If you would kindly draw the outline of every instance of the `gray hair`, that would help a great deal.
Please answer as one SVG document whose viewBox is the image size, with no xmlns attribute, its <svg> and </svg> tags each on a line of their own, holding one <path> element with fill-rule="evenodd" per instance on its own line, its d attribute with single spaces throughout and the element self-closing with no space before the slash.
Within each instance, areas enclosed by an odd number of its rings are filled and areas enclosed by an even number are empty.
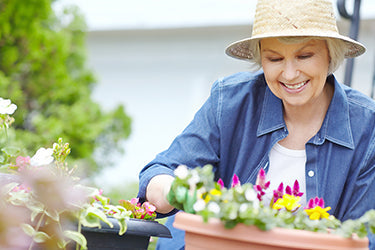
<svg viewBox="0 0 375 250">
<path fill-rule="evenodd" d="M 332 74 L 341 64 L 344 61 L 347 48 L 345 42 L 339 39 L 332 38 L 310 37 L 279 37 L 278 40 L 283 43 L 290 44 L 304 42 L 313 39 L 318 39 L 326 41 L 327 47 L 329 52 L 330 60 L 328 71 L 328 75 Z M 253 69 L 260 69 L 262 66 L 261 62 L 260 49 L 260 39 L 249 44 L 254 48 L 250 51 L 253 51 L 252 55 L 253 57 L 252 62 L 253 60 Z"/>
</svg>

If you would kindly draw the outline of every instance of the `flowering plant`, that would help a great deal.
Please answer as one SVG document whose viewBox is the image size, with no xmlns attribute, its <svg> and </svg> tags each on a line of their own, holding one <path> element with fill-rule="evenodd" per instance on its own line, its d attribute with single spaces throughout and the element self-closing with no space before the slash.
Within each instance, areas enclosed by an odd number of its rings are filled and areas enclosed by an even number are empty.
<svg viewBox="0 0 375 250">
<path fill-rule="evenodd" d="M 18 107 L 10 101 L 0 98 L 0 131 L 4 136 L 0 145 L 0 169 L 1 173 L 0 179 L 0 248 L 25 249 L 32 249 L 34 244 L 42 244 L 47 249 L 62 249 L 71 248 L 70 242 L 76 242 L 76 249 L 87 249 L 87 242 L 81 231 L 81 227 L 100 227 L 104 223 L 113 227 L 109 217 L 115 218 L 120 228 L 119 232 L 120 236 L 126 232 L 126 221 L 130 218 L 136 218 L 153 220 L 156 216 L 155 207 L 149 204 L 139 204 L 138 200 L 120 201 L 118 205 L 112 205 L 109 198 L 104 196 L 102 190 L 80 184 L 79 178 L 74 175 L 77 166 L 71 167 L 65 161 L 71 150 L 68 143 L 64 143 L 61 138 L 50 148 L 40 148 L 33 157 L 23 156 L 20 149 L 8 145 L 7 131 L 14 120 L 11 116 Z"/>
<path fill-rule="evenodd" d="M 323 199 L 318 197 L 309 200 L 306 207 L 303 209 L 300 203 L 300 199 L 304 193 L 300 193 L 298 181 L 295 182 L 293 187 L 288 186 L 284 189 L 282 182 L 277 189 L 273 190 L 272 197 L 270 202 L 265 202 L 265 197 L 267 190 L 270 186 L 270 182 L 266 182 L 266 176 L 263 168 L 258 174 L 257 181 L 255 185 L 248 183 L 242 185 L 236 175 L 233 176 L 232 184 L 230 188 L 225 188 L 222 180 L 214 181 L 214 176 L 211 165 L 189 169 L 185 166 L 179 166 L 175 171 L 175 179 L 167 196 L 167 198 L 171 205 L 188 213 L 201 215 L 205 223 L 211 218 L 219 218 L 224 224 L 225 228 L 232 228 L 239 223 L 247 225 L 254 225 L 263 230 L 269 230 L 276 227 L 305 230 L 319 232 L 331 232 L 346 237 L 351 237 L 354 232 L 360 237 L 366 237 L 369 232 L 375 233 L 375 210 L 371 210 L 367 212 L 361 217 L 355 220 L 340 221 L 328 213 L 331 207 L 325 207 Z"/>
</svg>

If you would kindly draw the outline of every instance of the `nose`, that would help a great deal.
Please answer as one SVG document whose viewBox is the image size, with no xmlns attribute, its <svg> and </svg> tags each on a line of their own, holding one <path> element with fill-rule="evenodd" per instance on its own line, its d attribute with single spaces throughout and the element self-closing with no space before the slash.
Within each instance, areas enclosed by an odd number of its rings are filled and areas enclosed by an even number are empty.
<svg viewBox="0 0 375 250">
<path fill-rule="evenodd" d="M 300 72 L 297 65 L 295 64 L 297 63 L 292 60 L 287 60 L 289 61 L 285 61 L 282 73 L 282 76 L 285 80 L 289 82 L 299 77 Z"/>
</svg>

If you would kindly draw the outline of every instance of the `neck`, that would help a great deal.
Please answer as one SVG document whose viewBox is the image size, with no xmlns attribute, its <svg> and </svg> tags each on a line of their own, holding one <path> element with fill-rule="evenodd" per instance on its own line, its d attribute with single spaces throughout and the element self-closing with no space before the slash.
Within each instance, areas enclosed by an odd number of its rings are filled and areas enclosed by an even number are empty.
<svg viewBox="0 0 375 250">
<path fill-rule="evenodd" d="M 327 83 L 320 98 L 317 98 L 314 102 L 307 105 L 297 107 L 284 104 L 284 119 L 289 132 L 288 136 L 279 142 L 282 145 L 288 148 L 293 149 L 304 149 L 307 142 L 310 139 L 318 132 L 321 127 L 323 122 L 331 100 L 333 95 L 333 86 Z"/>
<path fill-rule="evenodd" d="M 323 92 L 320 97 L 311 102 L 301 106 L 294 106 L 284 103 L 284 118 L 286 123 L 291 123 L 304 125 L 305 124 L 318 123 L 321 125 L 324 119 L 332 98 L 333 94 L 333 90 L 334 90 L 332 85 L 326 82 Z"/>
</svg>

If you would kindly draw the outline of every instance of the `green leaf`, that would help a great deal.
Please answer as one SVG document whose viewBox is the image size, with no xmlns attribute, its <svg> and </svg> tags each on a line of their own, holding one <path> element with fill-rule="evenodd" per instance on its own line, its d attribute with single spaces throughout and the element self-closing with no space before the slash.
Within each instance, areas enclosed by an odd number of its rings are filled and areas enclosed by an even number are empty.
<svg viewBox="0 0 375 250">
<path fill-rule="evenodd" d="M 122 235 L 126 232 L 127 228 L 127 224 L 125 219 L 117 219 L 117 221 L 120 227 L 119 234 L 120 235 Z"/>
<path fill-rule="evenodd" d="M 24 232 L 28 235 L 32 237 L 35 233 L 35 230 L 31 225 L 27 224 L 21 224 L 21 227 Z"/>
<path fill-rule="evenodd" d="M 50 236 L 44 232 L 36 232 L 34 235 L 33 239 L 36 243 L 40 243 L 44 242 L 49 239 L 50 239 Z"/>
<path fill-rule="evenodd" d="M 87 249 L 87 241 L 83 234 L 80 233 L 76 231 L 67 230 L 63 232 L 64 236 L 69 239 L 74 241 L 79 245 L 80 245 L 82 249 Z"/>
<path fill-rule="evenodd" d="M 90 227 L 101 227 L 100 221 L 102 221 L 111 227 L 113 227 L 113 225 L 108 219 L 105 213 L 98 208 L 92 207 L 88 207 L 82 214 L 80 218 L 80 222 L 81 222 L 83 226 Z"/>
<path fill-rule="evenodd" d="M 184 187 L 177 187 L 176 192 L 176 200 L 181 203 L 182 203 L 186 200 L 188 191 L 188 189 Z"/>
<path fill-rule="evenodd" d="M 18 156 L 20 152 L 20 148 L 16 147 L 9 146 L 2 148 L 2 150 L 0 151 L 4 152 L 7 156 L 11 157 Z"/>
</svg>

